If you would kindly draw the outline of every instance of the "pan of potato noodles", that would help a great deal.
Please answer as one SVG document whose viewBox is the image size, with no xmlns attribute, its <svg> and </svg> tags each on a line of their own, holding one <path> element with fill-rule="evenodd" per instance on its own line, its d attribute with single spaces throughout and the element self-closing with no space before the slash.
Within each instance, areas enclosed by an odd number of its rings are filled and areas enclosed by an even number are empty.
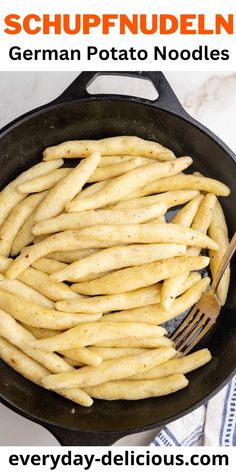
<svg viewBox="0 0 236 472">
<path fill-rule="evenodd" d="M 191 308 L 209 287 L 236 227 L 236 169 L 235 156 L 221 140 L 185 112 L 162 73 L 158 72 L 119 74 L 151 81 L 159 93 L 156 101 L 120 95 L 90 95 L 86 88 L 101 72 L 81 73 L 64 93 L 51 103 L 27 114 L 11 123 L 1 131 L 0 170 L 0 394 L 2 402 L 18 413 L 44 426 L 64 445 L 108 445 L 125 435 L 161 426 L 182 416 L 203 404 L 220 389 L 234 373 L 236 357 L 236 304 L 235 259 L 226 271 L 217 290 L 217 295 L 222 307 L 219 319 L 210 332 L 190 354 L 180 357 L 174 348 L 170 336 Z"/>
</svg>

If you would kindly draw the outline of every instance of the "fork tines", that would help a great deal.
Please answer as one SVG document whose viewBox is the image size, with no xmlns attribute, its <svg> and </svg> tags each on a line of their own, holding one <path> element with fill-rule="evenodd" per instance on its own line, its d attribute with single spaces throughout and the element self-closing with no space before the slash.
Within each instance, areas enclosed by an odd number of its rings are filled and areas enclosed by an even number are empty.
<svg viewBox="0 0 236 472">
<path fill-rule="evenodd" d="M 174 343 L 174 348 L 185 355 L 195 346 L 206 333 L 209 329 L 211 324 L 213 324 L 211 319 L 200 310 L 196 304 L 187 316 L 180 324 L 173 334 L 171 335 L 171 339 Z"/>
</svg>

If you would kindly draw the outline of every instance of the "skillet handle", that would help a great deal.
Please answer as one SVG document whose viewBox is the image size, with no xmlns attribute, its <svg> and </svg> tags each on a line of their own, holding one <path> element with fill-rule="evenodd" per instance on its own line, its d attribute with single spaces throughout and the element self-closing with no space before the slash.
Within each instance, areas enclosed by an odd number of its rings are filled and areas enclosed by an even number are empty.
<svg viewBox="0 0 236 472">
<path fill-rule="evenodd" d="M 55 426 L 47 425 L 46 429 L 57 439 L 61 446 L 110 446 L 123 437 L 128 433 L 123 434 L 120 432 L 97 432 L 99 433 L 90 432 L 76 431 L 64 428 L 60 428 Z"/>
<path fill-rule="evenodd" d="M 147 104 L 151 104 L 159 108 L 172 112 L 177 113 L 185 118 L 189 116 L 180 103 L 169 83 L 162 72 L 158 71 L 148 71 L 122 72 L 106 71 L 102 72 L 98 71 L 92 72 L 81 72 L 79 75 L 59 97 L 53 103 L 64 103 L 80 99 L 93 98 L 101 97 L 106 99 L 122 97 L 123 99 L 130 100 L 130 97 L 121 95 L 93 94 L 88 93 L 87 88 L 98 76 L 113 76 L 132 77 L 151 81 L 158 93 L 158 98 L 155 100 L 150 100 L 136 97 L 132 97 L 132 101 L 135 101 Z"/>
</svg>

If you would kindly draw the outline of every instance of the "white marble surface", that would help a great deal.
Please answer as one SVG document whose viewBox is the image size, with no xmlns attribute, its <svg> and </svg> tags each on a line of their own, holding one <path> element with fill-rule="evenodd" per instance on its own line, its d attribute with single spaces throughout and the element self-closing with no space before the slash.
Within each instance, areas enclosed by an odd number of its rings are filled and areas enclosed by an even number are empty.
<svg viewBox="0 0 236 472">
<path fill-rule="evenodd" d="M 186 110 L 218 135 L 236 152 L 235 118 L 236 114 L 236 72 L 218 73 L 214 72 L 181 72 L 175 73 L 168 72 L 166 76 Z M 38 73 L 0 72 L 0 128 L 18 116 L 57 97 L 78 74 L 78 72 Z M 9 410 L 4 406 L 0 404 L 0 445 L 58 445 L 57 441 L 45 430 L 41 427 L 32 423 Z M 140 81 L 129 84 L 129 79 L 123 80 L 113 78 L 100 79 L 90 87 L 92 92 L 125 92 L 136 95 L 147 95 L 147 83 Z M 155 430 L 141 433 L 124 438 L 117 443 L 121 445 L 148 445 L 155 435 Z M 153 99 L 153 94 L 148 96 Z M 150 93 L 150 86 L 148 92 Z"/>
</svg>

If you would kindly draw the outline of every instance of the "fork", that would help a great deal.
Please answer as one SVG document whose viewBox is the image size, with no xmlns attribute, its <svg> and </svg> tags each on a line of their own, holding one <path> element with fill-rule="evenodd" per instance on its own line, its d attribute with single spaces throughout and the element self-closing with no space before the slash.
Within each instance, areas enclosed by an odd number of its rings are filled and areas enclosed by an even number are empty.
<svg viewBox="0 0 236 472">
<path fill-rule="evenodd" d="M 216 321 L 221 309 L 221 305 L 217 297 L 217 288 L 228 265 L 236 249 L 236 232 L 235 232 L 223 257 L 210 287 L 209 291 L 203 294 L 198 302 L 194 306 L 188 315 L 180 324 L 171 336 L 170 338 L 173 342 L 176 350 L 183 355 L 185 355 L 193 349 L 205 335 Z"/>
</svg>

